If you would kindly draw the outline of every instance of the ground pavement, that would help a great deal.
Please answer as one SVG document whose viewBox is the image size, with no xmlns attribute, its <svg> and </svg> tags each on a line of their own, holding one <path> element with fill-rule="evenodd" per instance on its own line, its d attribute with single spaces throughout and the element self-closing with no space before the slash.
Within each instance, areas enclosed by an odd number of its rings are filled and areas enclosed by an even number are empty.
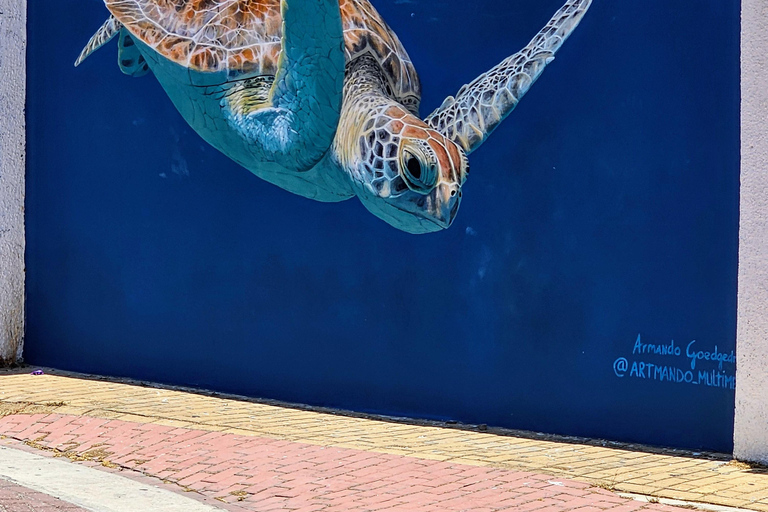
<svg viewBox="0 0 768 512">
<path fill-rule="evenodd" d="M 407 422 L 394 419 L 364 417 L 263 402 L 77 376 L 46 370 L 44 375 L 30 375 L 26 372 L 0 372 L 0 448 L 26 451 L 72 461 L 124 477 L 149 480 L 157 486 L 233 512 L 284 510 L 338 512 L 373 511 L 577 511 L 581 512 L 650 510 L 671 512 L 680 509 L 664 503 L 701 507 L 705 504 L 768 511 L 768 470 L 731 461 L 726 455 L 657 450 L 642 447 L 471 426 Z M 10 488 L 9 493 L 25 493 L 24 489 Z M 3 508 L 3 490 L 0 486 L 0 512 Z M 60 510 L 40 507 L 32 511 Z M 25 510 L 5 507 L 8 512 Z"/>
<path fill-rule="evenodd" d="M 0 512 L 87 512 L 80 507 L 50 496 L 46 494 L 34 491 L 19 485 L 0 479 Z"/>
</svg>

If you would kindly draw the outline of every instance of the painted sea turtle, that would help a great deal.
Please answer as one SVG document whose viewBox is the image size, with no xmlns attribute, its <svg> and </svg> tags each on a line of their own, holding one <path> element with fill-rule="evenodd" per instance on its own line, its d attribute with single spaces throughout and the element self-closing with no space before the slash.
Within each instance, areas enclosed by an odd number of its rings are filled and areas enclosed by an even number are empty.
<svg viewBox="0 0 768 512">
<path fill-rule="evenodd" d="M 140 76 L 152 71 L 188 124 L 210 144 L 258 176 L 286 190 L 318 201 L 335 202 L 358 196 L 367 209 L 391 225 L 409 233 L 431 233 L 449 227 L 457 214 L 469 168 L 468 157 L 515 107 L 583 17 L 592 0 L 569 0 L 526 47 L 464 87 L 423 120 L 418 115 L 421 82 L 401 42 L 367 0 L 104 0 L 111 16 L 88 43 L 75 65 L 119 34 L 119 65 L 126 74 Z"/>
</svg>

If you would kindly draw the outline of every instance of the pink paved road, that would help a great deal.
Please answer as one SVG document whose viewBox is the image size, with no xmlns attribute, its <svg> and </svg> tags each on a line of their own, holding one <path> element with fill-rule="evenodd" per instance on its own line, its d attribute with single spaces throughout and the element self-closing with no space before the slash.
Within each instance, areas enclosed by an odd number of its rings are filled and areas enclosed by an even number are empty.
<svg viewBox="0 0 768 512">
<path fill-rule="evenodd" d="M 327 447 L 263 438 L 86 417 L 51 415 L 14 415 L 0 419 L 0 435 L 20 441 L 36 441 L 37 446 L 105 459 L 126 469 L 122 474 L 129 477 L 133 471 L 176 484 L 179 491 L 190 490 L 232 505 L 232 509 L 263 512 L 285 510 L 335 512 L 382 511 L 424 512 L 563 511 L 596 512 L 605 510 L 627 512 L 639 510 L 673 512 L 678 508 L 629 500 L 588 484 L 537 474 L 435 461 L 349 449 Z M 46 512 L 57 509 L 31 508 Z"/>
<path fill-rule="evenodd" d="M 71 504 L 49 496 L 45 495 L 0 479 L 0 512 L 88 512 L 83 509 Z"/>
</svg>

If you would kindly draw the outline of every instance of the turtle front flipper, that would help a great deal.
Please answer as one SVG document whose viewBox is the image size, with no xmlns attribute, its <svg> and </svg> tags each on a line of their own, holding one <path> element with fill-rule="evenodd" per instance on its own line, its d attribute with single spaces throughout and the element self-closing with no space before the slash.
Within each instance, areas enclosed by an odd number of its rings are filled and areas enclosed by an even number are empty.
<svg viewBox="0 0 768 512">
<path fill-rule="evenodd" d="M 303 171 L 313 168 L 331 147 L 340 117 L 345 69 L 345 56 L 341 14 L 338 0 L 283 0 L 281 6 L 283 25 L 282 49 L 274 82 L 270 91 L 268 108 L 231 109 L 229 120 L 253 141 L 266 149 L 271 159 L 288 169 Z"/>
<path fill-rule="evenodd" d="M 575 29 L 588 9 L 592 0 L 569 0 L 523 50 L 513 55 L 460 90 L 456 97 L 448 97 L 443 104 L 425 120 L 427 124 L 461 146 L 469 153 L 477 149 L 516 106 L 519 101 L 541 74 L 546 66 L 554 59 L 554 54 Z"/>
</svg>

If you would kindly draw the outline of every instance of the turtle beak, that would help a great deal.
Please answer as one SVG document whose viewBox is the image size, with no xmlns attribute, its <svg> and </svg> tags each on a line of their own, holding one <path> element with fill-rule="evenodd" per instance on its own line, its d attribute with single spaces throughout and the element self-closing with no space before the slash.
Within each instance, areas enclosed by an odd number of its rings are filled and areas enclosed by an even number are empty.
<svg viewBox="0 0 768 512">
<path fill-rule="evenodd" d="M 434 192 L 436 194 L 433 215 L 433 220 L 441 226 L 446 229 L 450 227 L 455 218 L 458 211 L 461 199 L 461 187 L 457 184 L 441 183 L 436 188 Z"/>
</svg>

